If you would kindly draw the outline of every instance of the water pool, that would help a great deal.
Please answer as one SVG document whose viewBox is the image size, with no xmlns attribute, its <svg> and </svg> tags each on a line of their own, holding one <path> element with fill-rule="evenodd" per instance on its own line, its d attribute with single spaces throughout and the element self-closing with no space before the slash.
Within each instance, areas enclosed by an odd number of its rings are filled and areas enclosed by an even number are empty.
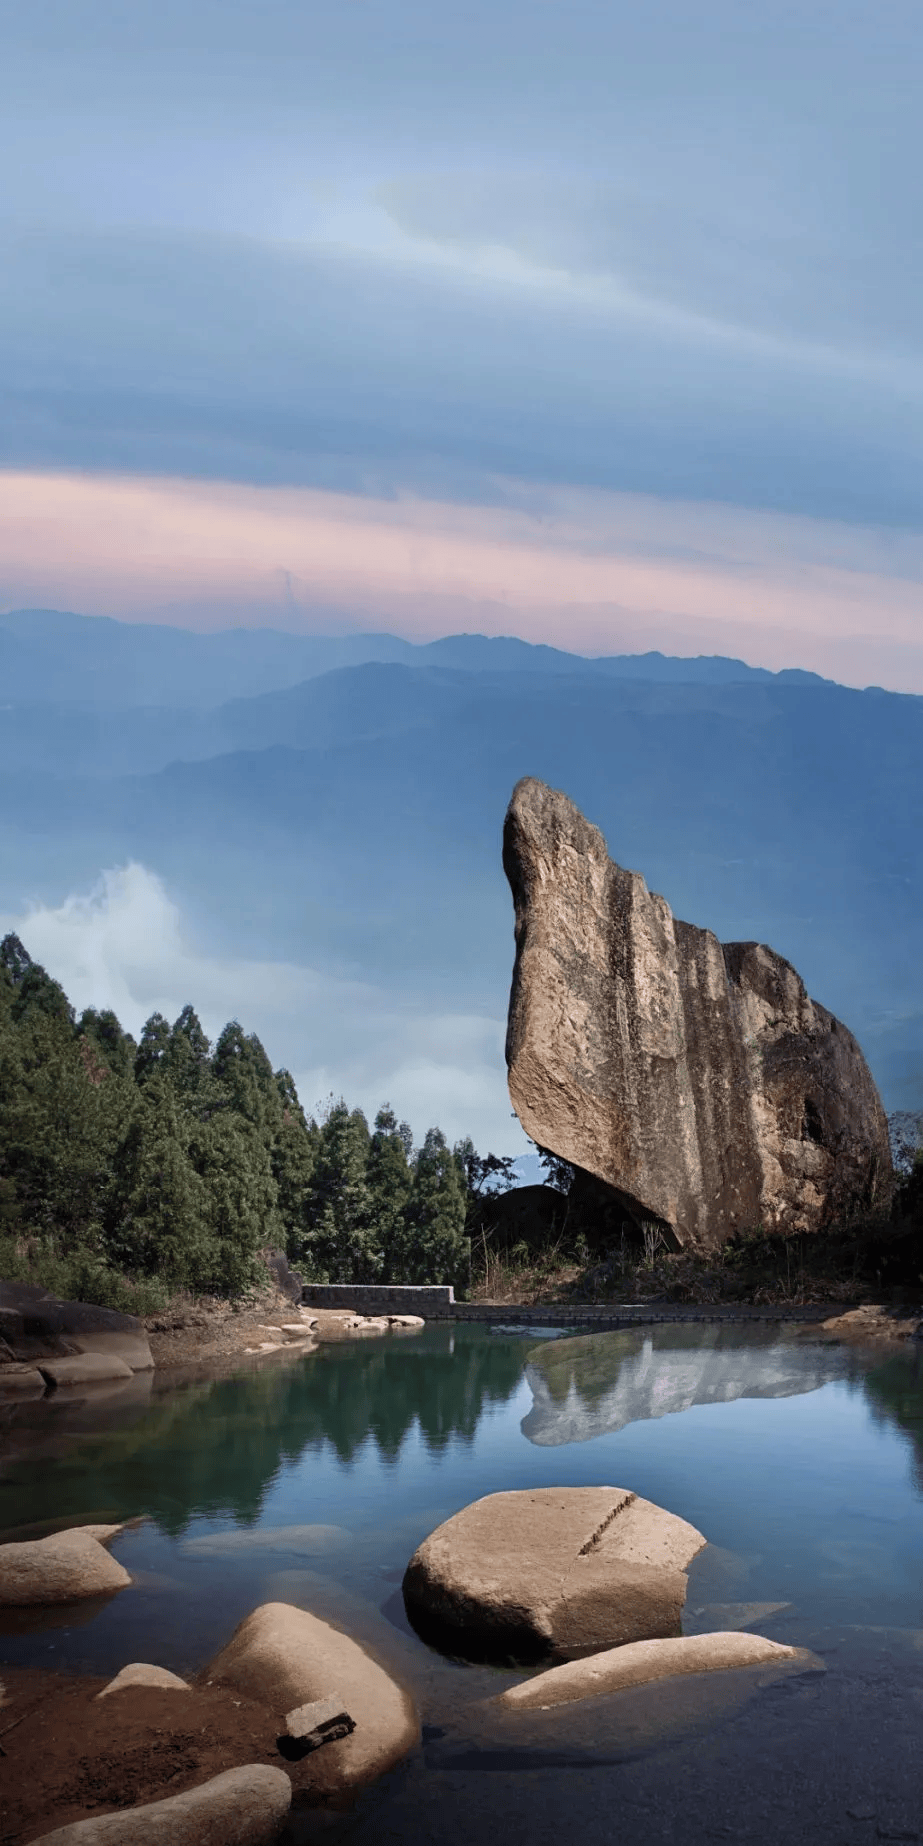
<svg viewBox="0 0 923 1846">
<path fill-rule="evenodd" d="M 112 1548 L 136 1581 L 100 1610 L 19 1615 L 0 1638 L 4 1661 L 71 1672 L 112 1672 L 129 1659 L 149 1659 L 185 1674 L 199 1669 L 254 1604 L 271 1598 L 302 1604 L 364 1641 L 414 1689 L 425 1725 L 423 1748 L 345 1812 L 294 1816 L 289 1837 L 463 1841 L 496 1824 L 512 1839 L 764 1839 L 923 1838 L 923 1424 L 923 1355 L 917 1347 L 888 1356 L 824 1344 L 795 1329 L 699 1324 L 536 1341 L 466 1325 L 432 1327 L 416 1337 L 333 1346 L 244 1375 L 168 1386 L 166 1374 L 66 1406 L 43 1401 L 6 1409 L 0 1483 L 0 1537 L 38 1535 L 56 1524 L 149 1515 Z M 418 1541 L 464 1503 L 499 1488 L 601 1483 L 628 1487 L 692 1521 L 710 1542 L 690 1570 L 686 1630 L 739 1625 L 811 1648 L 827 1669 L 763 1685 L 757 1670 L 684 1682 L 497 1724 L 485 1700 L 513 1675 L 446 1661 L 419 1642 L 404 1618 L 399 1580 Z"/>
</svg>

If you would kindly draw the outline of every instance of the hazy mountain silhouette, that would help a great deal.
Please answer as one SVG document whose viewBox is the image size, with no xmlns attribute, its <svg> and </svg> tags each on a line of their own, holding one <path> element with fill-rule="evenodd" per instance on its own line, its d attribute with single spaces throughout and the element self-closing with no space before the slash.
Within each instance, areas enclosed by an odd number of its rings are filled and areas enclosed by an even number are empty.
<svg viewBox="0 0 923 1846">
<path fill-rule="evenodd" d="M 112 623 L 98 645 L 98 699 L 62 701 L 0 694 L 0 812 L 1 906 L 11 910 L 28 897 L 59 903 L 68 889 L 87 889 L 103 867 L 138 858 L 165 877 L 224 949 L 298 961 L 384 983 L 396 998 L 459 1011 L 505 1012 L 512 957 L 510 899 L 500 864 L 501 823 L 513 784 L 525 773 L 563 789 L 605 833 L 612 857 L 642 873 L 679 916 L 713 929 L 722 940 L 762 939 L 793 961 L 815 997 L 845 1019 L 863 1044 L 889 1108 L 918 1108 L 923 1087 L 923 960 L 915 950 L 923 904 L 923 698 L 871 690 L 857 691 L 802 673 L 773 675 L 721 660 L 678 662 L 656 656 L 592 662 L 519 642 L 457 636 L 418 650 L 390 637 L 349 637 L 329 643 L 281 635 L 198 636 Z M 366 660 L 267 688 L 253 667 L 249 697 L 205 701 L 202 661 L 228 659 L 251 641 L 267 676 L 302 648 L 389 646 L 404 659 Z M 175 703 L 140 707 L 122 696 L 147 647 L 168 649 Z M 31 632 L 24 617 L 0 621 L 0 641 L 25 646 Z M 75 617 L 60 617 L 64 663 L 80 655 Z M 102 658 L 109 646 L 124 655 L 118 670 Z M 195 672 L 175 665 L 188 642 Z"/>
</svg>

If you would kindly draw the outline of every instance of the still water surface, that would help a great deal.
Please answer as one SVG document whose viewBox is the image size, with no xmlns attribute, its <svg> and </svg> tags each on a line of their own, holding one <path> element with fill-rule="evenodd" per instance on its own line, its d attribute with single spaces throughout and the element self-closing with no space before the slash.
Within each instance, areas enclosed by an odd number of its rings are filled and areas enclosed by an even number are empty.
<svg viewBox="0 0 923 1846">
<path fill-rule="evenodd" d="M 19 1406 L 4 1413 L 7 1458 L 0 1466 L 0 1537 L 37 1535 L 57 1524 L 148 1515 L 112 1547 L 136 1582 L 104 1607 L 13 1619 L 0 1642 L 7 1663 L 103 1673 L 143 1658 L 187 1674 L 200 1668 L 253 1605 L 274 1598 L 299 1603 L 361 1638 L 414 1689 L 426 1725 L 424 1749 L 344 1816 L 323 1823 L 347 1839 L 466 1840 L 493 1816 L 513 1838 L 548 1841 L 574 1829 L 588 1842 L 613 1839 L 612 1800 L 620 1802 L 634 1839 L 794 1838 L 809 1809 L 832 1840 L 923 1835 L 923 1781 L 911 1743 L 923 1721 L 923 1355 L 917 1347 L 887 1357 L 819 1343 L 793 1329 L 696 1325 L 542 1340 L 467 1326 L 333 1347 L 244 1375 L 166 1388 L 165 1376 L 135 1380 L 125 1396 Z M 754 1670 L 600 1702 L 499 1726 L 483 1702 L 518 1674 L 446 1662 L 421 1644 L 405 1622 L 399 1584 L 410 1555 L 427 1532 L 473 1498 L 503 1488 L 607 1483 L 629 1488 L 693 1522 L 710 1542 L 690 1568 L 686 1631 L 740 1625 L 814 1649 L 828 1669 L 762 1690 Z M 291 1840 L 313 1838 L 317 1817 L 291 1832 Z M 754 1618 L 749 1604 L 781 1605 Z M 774 1724 L 780 1761 L 766 1748 Z M 690 1809 L 706 1760 L 712 1767 Z"/>
</svg>

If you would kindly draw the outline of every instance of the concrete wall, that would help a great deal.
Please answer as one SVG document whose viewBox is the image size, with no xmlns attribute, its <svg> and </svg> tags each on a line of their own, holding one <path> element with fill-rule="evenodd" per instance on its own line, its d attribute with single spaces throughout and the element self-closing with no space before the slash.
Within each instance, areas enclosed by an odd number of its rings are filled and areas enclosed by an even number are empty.
<svg viewBox="0 0 923 1846">
<path fill-rule="evenodd" d="M 412 1313 L 425 1317 L 440 1313 L 444 1315 L 454 1307 L 454 1291 L 451 1285 L 416 1286 L 404 1285 L 377 1286 L 373 1285 L 329 1285 L 305 1284 L 301 1298 L 307 1307 L 343 1309 L 366 1315 L 389 1313 Z"/>
</svg>

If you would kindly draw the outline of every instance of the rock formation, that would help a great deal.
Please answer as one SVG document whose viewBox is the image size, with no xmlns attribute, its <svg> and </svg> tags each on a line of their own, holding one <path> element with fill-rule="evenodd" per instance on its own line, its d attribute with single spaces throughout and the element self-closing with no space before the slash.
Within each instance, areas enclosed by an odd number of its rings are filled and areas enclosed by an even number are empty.
<svg viewBox="0 0 923 1846">
<path fill-rule="evenodd" d="M 510 1095 L 520 1120 L 532 1139 L 606 1185 L 621 1208 L 620 1221 L 635 1229 L 655 1220 L 681 1244 L 714 1249 L 740 1228 L 816 1231 L 890 1182 L 891 1162 L 886 1119 L 868 1067 L 851 1032 L 809 996 L 795 968 L 768 947 L 753 942 L 722 945 L 710 931 L 676 920 L 664 898 L 649 892 L 642 877 L 609 861 L 605 840 L 566 796 L 529 777 L 517 784 L 505 819 L 503 860 L 514 898 L 516 949 L 507 1038 Z"/>
<path fill-rule="evenodd" d="M 620 1487 L 602 1486 L 499 1492 L 471 1503 L 429 1535 L 412 1557 L 402 1582 L 406 1609 L 419 1633 L 447 1651 L 471 1659 L 530 1661 L 549 1657 L 572 1658 L 636 1640 L 678 1635 L 687 1588 L 686 1567 L 707 1541 L 687 1522 Z"/>
<path fill-rule="evenodd" d="M 315 1790 L 338 1790 L 368 1782 L 392 1767 L 420 1738 L 419 1721 L 410 1695 L 359 1644 L 303 1609 L 276 1601 L 259 1606 L 237 1628 L 228 1644 L 206 1669 L 203 1679 L 231 1687 L 276 1709 L 282 1721 L 286 1712 L 335 1694 L 354 1722 L 354 1732 L 329 1743 L 318 1754 L 318 1766 L 312 1777 Z"/>
<path fill-rule="evenodd" d="M 132 1580 L 129 1574 L 104 1547 L 126 1528 L 123 1524 L 110 1525 L 90 1525 L 68 1529 L 39 1540 L 0 1544 L 0 1606 L 22 1606 L 58 1603 L 110 1594 L 128 1586 Z"/>
<path fill-rule="evenodd" d="M 504 1691 L 497 1703 L 513 1711 L 540 1709 L 616 1691 L 670 1677 L 759 1665 L 777 1667 L 795 1665 L 803 1671 L 809 1666 L 822 1671 L 822 1663 L 807 1651 L 750 1633 L 714 1632 L 700 1635 L 635 1642 L 550 1669 Z"/>
</svg>

